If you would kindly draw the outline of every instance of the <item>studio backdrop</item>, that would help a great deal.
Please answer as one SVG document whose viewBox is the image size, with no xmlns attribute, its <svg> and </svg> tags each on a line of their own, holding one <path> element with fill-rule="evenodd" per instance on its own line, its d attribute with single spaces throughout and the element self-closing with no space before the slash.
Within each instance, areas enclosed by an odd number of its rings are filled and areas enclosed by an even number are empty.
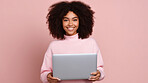
<svg viewBox="0 0 148 83">
<path fill-rule="evenodd" d="M 100 48 L 104 62 L 105 78 L 101 81 L 95 83 L 148 83 L 147 74 L 148 76 L 148 10 L 148 0 L 80 0 L 85 3 L 90 5 L 95 12 L 95 22 L 93 30 L 93 34 L 92 36 L 97 42 Z M 53 39 L 49 34 L 48 27 L 46 23 L 46 16 L 50 5 L 61 0 L 0 0 L 0 83 L 41 83 L 40 78 L 40 69 L 42 64 L 43 58 L 48 46 Z M 67 0 L 70 1 L 72 0 Z"/>
</svg>

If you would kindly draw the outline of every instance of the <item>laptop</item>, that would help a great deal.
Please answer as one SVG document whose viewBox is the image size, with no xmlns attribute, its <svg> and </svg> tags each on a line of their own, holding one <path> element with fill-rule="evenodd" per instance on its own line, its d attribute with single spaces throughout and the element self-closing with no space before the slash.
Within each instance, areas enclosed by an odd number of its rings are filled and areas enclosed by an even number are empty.
<svg viewBox="0 0 148 83">
<path fill-rule="evenodd" d="M 56 77 L 62 80 L 74 80 L 85 79 L 89 79 L 89 76 L 90 78 L 92 72 L 96 72 L 97 70 L 97 54 L 95 53 L 88 53 L 86 54 L 55 54 L 52 56 L 53 72 L 53 77 Z"/>
</svg>

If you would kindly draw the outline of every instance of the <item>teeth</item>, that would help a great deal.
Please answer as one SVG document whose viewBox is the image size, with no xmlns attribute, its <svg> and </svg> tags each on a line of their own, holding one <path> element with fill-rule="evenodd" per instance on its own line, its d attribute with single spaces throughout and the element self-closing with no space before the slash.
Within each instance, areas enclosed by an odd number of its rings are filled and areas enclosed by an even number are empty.
<svg viewBox="0 0 148 83">
<path fill-rule="evenodd" d="M 74 29 L 75 28 L 68 28 L 69 31 L 70 29 L 70 31 Z"/>
</svg>

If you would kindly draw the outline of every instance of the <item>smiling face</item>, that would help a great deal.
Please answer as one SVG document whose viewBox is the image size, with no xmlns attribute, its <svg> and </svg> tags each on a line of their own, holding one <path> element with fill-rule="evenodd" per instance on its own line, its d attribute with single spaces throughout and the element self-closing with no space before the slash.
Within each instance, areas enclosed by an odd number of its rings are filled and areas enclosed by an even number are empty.
<svg viewBox="0 0 148 83">
<path fill-rule="evenodd" d="M 63 26 L 64 31 L 65 29 L 66 35 L 71 36 L 77 34 L 77 30 L 79 26 L 79 19 L 77 15 L 71 11 L 69 11 L 63 18 L 62 20 Z"/>
</svg>

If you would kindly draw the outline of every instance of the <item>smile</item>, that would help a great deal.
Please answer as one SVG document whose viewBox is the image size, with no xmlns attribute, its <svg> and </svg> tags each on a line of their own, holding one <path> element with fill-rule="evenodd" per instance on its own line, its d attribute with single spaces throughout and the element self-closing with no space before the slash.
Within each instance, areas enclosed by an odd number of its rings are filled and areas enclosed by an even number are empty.
<svg viewBox="0 0 148 83">
<path fill-rule="evenodd" d="M 73 31 L 74 29 L 74 27 L 67 27 L 68 31 Z"/>
</svg>

